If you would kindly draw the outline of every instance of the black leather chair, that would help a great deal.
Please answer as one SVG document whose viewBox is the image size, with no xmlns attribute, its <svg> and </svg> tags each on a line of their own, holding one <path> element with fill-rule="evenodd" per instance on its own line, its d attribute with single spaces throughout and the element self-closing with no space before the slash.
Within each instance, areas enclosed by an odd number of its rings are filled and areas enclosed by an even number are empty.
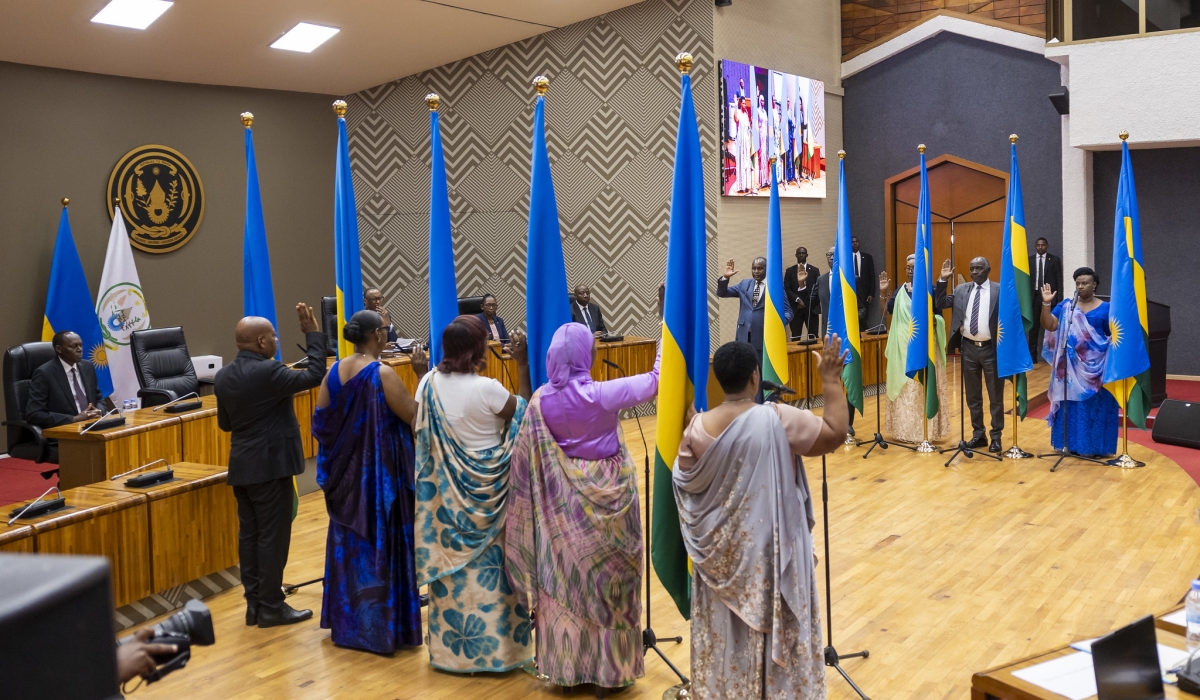
<svg viewBox="0 0 1200 700">
<path fill-rule="evenodd" d="M 460 315 L 476 315 L 482 313 L 483 296 L 466 297 L 458 298 L 458 311 Z"/>
<path fill-rule="evenodd" d="M 50 342 L 35 342 L 12 347 L 5 352 L 3 367 L 5 401 L 6 405 L 7 451 L 10 456 L 42 463 L 48 462 L 57 463 L 57 447 L 42 436 L 41 429 L 26 422 L 25 411 L 29 396 L 31 379 L 34 371 L 44 364 L 57 358 Z"/>
<path fill-rule="evenodd" d="M 327 296 L 321 298 L 320 315 L 322 332 L 327 336 L 327 356 L 336 356 L 339 345 L 339 338 L 337 330 L 337 301 L 336 296 Z"/>
<path fill-rule="evenodd" d="M 199 382 L 189 355 L 182 327 L 171 327 L 134 331 L 130 337 L 134 366 L 140 386 L 138 397 L 142 399 L 142 407 L 148 407 L 162 405 L 193 392 L 199 392 Z"/>
</svg>

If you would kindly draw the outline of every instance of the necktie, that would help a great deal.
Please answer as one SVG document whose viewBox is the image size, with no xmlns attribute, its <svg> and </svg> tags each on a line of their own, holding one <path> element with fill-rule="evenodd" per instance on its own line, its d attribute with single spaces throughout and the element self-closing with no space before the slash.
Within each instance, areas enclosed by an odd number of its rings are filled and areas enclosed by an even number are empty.
<svg viewBox="0 0 1200 700">
<path fill-rule="evenodd" d="M 1037 282 L 1037 289 L 1040 290 L 1044 284 L 1044 256 L 1040 255 L 1038 257 Z"/>
<path fill-rule="evenodd" d="M 752 306 L 756 307 L 759 303 L 760 298 L 761 294 L 761 283 L 757 282 L 756 281 L 755 285 L 752 298 Z"/>
<path fill-rule="evenodd" d="M 594 326 L 586 305 L 580 309 L 582 309 L 586 324 L 590 330 L 594 332 L 596 330 Z"/>
<path fill-rule="evenodd" d="M 980 308 L 982 292 L 982 285 L 976 285 L 974 298 L 972 303 L 969 328 L 971 335 L 977 335 L 979 330 L 979 321 L 978 317 Z"/>
<path fill-rule="evenodd" d="M 860 264 L 861 258 L 859 253 L 855 251 L 854 255 L 855 267 L 855 274 L 856 278 L 861 277 Z"/>
<path fill-rule="evenodd" d="M 78 408 L 81 413 L 87 409 L 88 402 L 79 382 L 76 368 L 72 366 L 71 373 L 71 378 L 72 386 Z"/>
</svg>

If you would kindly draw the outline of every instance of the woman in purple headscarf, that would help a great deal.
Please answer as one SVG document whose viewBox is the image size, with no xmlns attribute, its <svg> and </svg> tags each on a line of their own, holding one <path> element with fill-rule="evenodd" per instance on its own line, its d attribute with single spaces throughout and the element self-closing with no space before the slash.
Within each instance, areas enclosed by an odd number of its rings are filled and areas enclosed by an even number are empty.
<svg viewBox="0 0 1200 700">
<path fill-rule="evenodd" d="M 570 322 L 557 329 L 546 357 L 549 381 L 532 397 L 512 455 L 506 554 L 510 584 L 536 614 L 538 671 L 560 686 L 573 686 L 588 683 L 605 688 L 626 687 L 644 675 L 640 599 L 643 548 L 635 466 L 623 442 L 618 413 L 653 398 L 658 390 L 659 361 L 645 374 L 602 382 L 593 381 L 590 371 L 595 355 L 594 337 L 585 325 Z"/>
</svg>

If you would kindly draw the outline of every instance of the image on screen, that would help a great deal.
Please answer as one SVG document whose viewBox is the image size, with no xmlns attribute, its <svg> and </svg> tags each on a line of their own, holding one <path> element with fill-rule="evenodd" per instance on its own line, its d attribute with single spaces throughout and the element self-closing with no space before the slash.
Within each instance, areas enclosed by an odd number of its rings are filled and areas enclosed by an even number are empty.
<svg viewBox="0 0 1200 700">
<path fill-rule="evenodd" d="M 775 157 L 780 197 L 826 197 L 826 167 L 824 115 L 824 87 L 821 81 L 723 59 L 720 63 L 721 75 L 721 191 L 724 196 L 770 196 L 770 158 Z"/>
</svg>

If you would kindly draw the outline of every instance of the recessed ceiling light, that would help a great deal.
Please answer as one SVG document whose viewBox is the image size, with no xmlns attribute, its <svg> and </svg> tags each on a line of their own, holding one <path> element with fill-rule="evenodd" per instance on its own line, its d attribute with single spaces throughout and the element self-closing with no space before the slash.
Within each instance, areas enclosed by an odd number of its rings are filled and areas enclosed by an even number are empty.
<svg viewBox="0 0 1200 700">
<path fill-rule="evenodd" d="M 92 18 L 91 22 L 144 30 L 174 4 L 167 0 L 111 0 L 99 13 Z"/>
<path fill-rule="evenodd" d="M 339 28 L 301 22 L 270 46 L 272 48 L 309 53 L 318 47 L 340 31 Z"/>
</svg>

